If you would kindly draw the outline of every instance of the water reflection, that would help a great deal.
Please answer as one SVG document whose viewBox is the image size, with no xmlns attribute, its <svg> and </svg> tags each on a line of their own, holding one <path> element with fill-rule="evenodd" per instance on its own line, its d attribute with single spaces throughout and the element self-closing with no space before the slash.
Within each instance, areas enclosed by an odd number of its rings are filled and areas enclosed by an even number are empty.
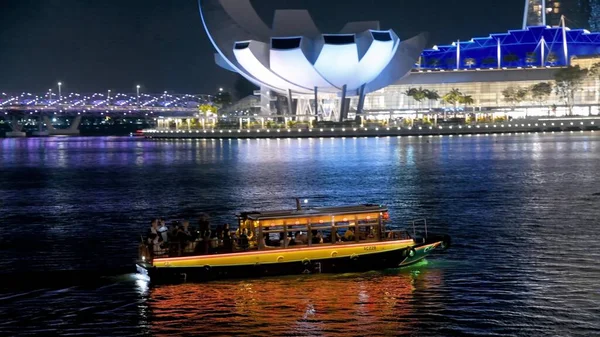
<svg viewBox="0 0 600 337">
<path fill-rule="evenodd" d="M 160 285 L 150 288 L 148 295 L 148 304 L 152 319 L 151 333 L 156 336 L 165 336 L 173 334 L 212 334 L 235 335 L 241 333 L 240 327 L 257 335 L 395 335 L 414 332 L 419 308 L 428 305 L 428 301 L 435 300 L 435 290 L 442 283 L 443 273 L 438 269 L 420 271 L 414 269 L 390 274 L 378 273 L 335 275 L 320 275 L 249 280 L 224 281 L 205 284 Z"/>
</svg>

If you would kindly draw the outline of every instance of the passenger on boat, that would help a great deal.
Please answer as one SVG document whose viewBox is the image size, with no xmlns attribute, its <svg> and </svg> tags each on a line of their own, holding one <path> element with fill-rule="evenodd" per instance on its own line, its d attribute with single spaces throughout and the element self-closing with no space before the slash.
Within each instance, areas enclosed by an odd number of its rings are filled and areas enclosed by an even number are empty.
<svg viewBox="0 0 600 337">
<path fill-rule="evenodd" d="M 214 233 L 214 236 L 217 240 L 217 245 L 218 247 L 222 247 L 223 245 L 223 226 L 218 224 Z"/>
<path fill-rule="evenodd" d="M 147 236 L 147 240 L 148 244 L 151 244 L 154 239 L 159 236 L 158 227 L 158 220 L 154 220 L 151 222 L 151 226 L 148 232 Z"/>
<path fill-rule="evenodd" d="M 182 232 L 186 235 L 191 239 L 192 237 L 193 230 L 190 226 L 189 220 L 184 220 L 182 223 Z"/>
<path fill-rule="evenodd" d="M 182 242 L 180 243 L 185 243 L 193 240 L 192 230 L 190 229 L 189 225 L 189 221 L 185 220 L 184 220 L 181 227 L 178 227 L 178 229 L 176 235 L 177 241 Z"/>
<path fill-rule="evenodd" d="M 239 237 L 239 247 L 243 250 L 247 250 L 249 247 L 248 232 L 246 228 L 245 228 L 241 230 Z"/>
<path fill-rule="evenodd" d="M 262 236 L 262 242 L 263 246 L 268 247 L 272 246 L 274 244 L 271 242 L 270 233 L 264 232 L 270 230 L 270 228 L 268 227 L 264 227 L 264 230 Z"/>
<path fill-rule="evenodd" d="M 288 246 L 293 246 L 297 245 L 296 238 L 295 240 L 295 235 L 292 233 L 290 233 L 288 239 L 289 239 Z"/>
<path fill-rule="evenodd" d="M 212 232 L 211 232 L 210 228 L 207 228 L 207 229 L 202 232 L 201 230 L 202 236 L 202 240 L 201 238 L 202 243 L 203 253 L 208 255 L 210 246 Z"/>
<path fill-rule="evenodd" d="M 369 228 L 370 228 L 368 236 L 368 238 L 375 238 L 376 236 L 376 231 L 374 226 L 370 226 Z"/>
<path fill-rule="evenodd" d="M 230 225 L 229 224 L 225 224 L 223 228 L 222 236 L 223 246 L 226 251 L 231 251 L 232 249 L 232 241 Z"/>
<path fill-rule="evenodd" d="M 299 231 L 300 232 L 296 232 L 295 239 L 296 244 L 307 244 L 307 240 L 308 240 L 307 236 L 305 232 Z"/>
<path fill-rule="evenodd" d="M 311 239 L 312 244 L 318 244 L 323 243 L 323 236 L 321 232 L 316 230 L 312 230 L 311 235 L 312 233 L 312 241 Z"/>
<path fill-rule="evenodd" d="M 161 255 L 165 253 L 165 251 L 162 247 L 163 239 L 159 230 L 158 223 L 157 219 L 151 222 L 151 227 L 148 234 L 148 244 L 150 247 L 154 256 Z"/>
<path fill-rule="evenodd" d="M 349 227 L 344 234 L 344 241 L 353 241 L 355 240 L 355 236 L 353 228 Z"/>
<path fill-rule="evenodd" d="M 194 240 L 193 231 L 189 226 L 189 220 L 184 220 L 179 228 L 177 235 L 177 239 L 184 253 L 194 253 L 197 242 Z"/>
<path fill-rule="evenodd" d="M 200 217 L 198 222 L 199 226 L 199 237 L 202 238 L 206 237 L 207 231 L 210 231 L 210 223 L 209 218 L 207 214 L 202 213 Z M 210 238 L 210 233 L 208 235 Z"/>
<path fill-rule="evenodd" d="M 281 232 L 280 234 L 279 232 L 279 245 L 280 247 L 284 247 L 288 246 L 290 241 L 290 237 L 286 236 L 285 233 Z"/>
<path fill-rule="evenodd" d="M 167 242 L 168 240 L 168 229 L 165 223 L 165 221 L 166 220 L 162 219 L 160 220 L 160 224 L 158 228 L 158 232 L 161 237 L 162 237 L 162 241 Z"/>
<path fill-rule="evenodd" d="M 172 221 L 171 224 L 170 229 L 168 233 L 169 241 L 175 241 L 177 238 L 179 230 L 179 222 L 177 221 Z"/>
<path fill-rule="evenodd" d="M 342 238 L 338 232 L 338 231 L 336 228 L 332 234 L 332 241 L 335 242 L 341 242 L 342 240 Z"/>
<path fill-rule="evenodd" d="M 219 239 L 217 236 L 217 235 L 216 231 L 211 231 L 211 234 L 209 240 L 209 251 L 212 253 L 214 253 L 218 247 L 219 245 Z"/>
</svg>

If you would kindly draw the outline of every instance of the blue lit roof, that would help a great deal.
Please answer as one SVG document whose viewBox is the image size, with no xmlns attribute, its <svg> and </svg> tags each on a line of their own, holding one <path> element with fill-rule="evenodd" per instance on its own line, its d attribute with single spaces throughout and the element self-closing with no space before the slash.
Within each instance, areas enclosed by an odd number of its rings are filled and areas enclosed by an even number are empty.
<svg viewBox="0 0 600 337">
<path fill-rule="evenodd" d="M 491 34 L 487 37 L 475 37 L 468 41 L 453 42 L 447 45 L 437 45 L 430 49 L 424 50 L 422 54 L 420 68 L 427 69 L 456 69 L 457 42 L 460 46 L 460 68 L 481 67 L 499 67 L 554 66 L 566 65 L 563 46 L 563 27 L 531 26 L 523 30 L 509 30 L 508 32 Z M 573 29 L 565 28 L 568 56 L 587 56 L 600 54 L 600 33 L 592 33 L 583 29 Z M 500 64 L 498 66 L 498 43 L 501 57 Z M 545 60 L 540 60 L 543 55 Z M 542 37 L 544 42 L 542 48 Z M 468 59 L 468 64 L 464 63 Z"/>
</svg>

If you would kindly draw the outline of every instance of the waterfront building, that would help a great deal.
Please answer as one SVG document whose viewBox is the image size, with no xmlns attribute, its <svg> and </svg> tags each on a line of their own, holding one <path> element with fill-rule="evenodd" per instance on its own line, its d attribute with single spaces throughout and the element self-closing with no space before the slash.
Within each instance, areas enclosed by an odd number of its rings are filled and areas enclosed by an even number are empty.
<svg viewBox="0 0 600 337">
<path fill-rule="evenodd" d="M 215 58 L 217 64 L 228 70 L 236 72 L 261 88 L 261 96 L 266 96 L 266 100 L 261 99 L 261 112 L 270 114 L 269 91 L 287 98 L 287 114 L 315 116 L 319 115 L 324 119 L 341 121 L 347 118 L 349 97 L 357 96 L 357 109 L 361 111 L 365 95 L 390 85 L 401 78 L 412 69 L 426 43 L 426 36 L 423 34 L 401 41 L 393 30 L 382 30 L 377 22 L 349 22 L 339 32 L 321 33 L 306 10 L 276 10 L 272 27 L 268 27 L 256 13 L 249 0 L 200 0 L 200 12 L 205 29 L 216 51 Z"/>
<path fill-rule="evenodd" d="M 392 30 L 381 30 L 376 22 L 350 23 L 340 32 L 333 34 L 320 34 L 306 11 L 290 10 L 276 11 L 273 28 L 267 27 L 255 13 L 249 1 L 231 0 L 200 0 L 203 23 L 217 51 L 216 62 L 227 69 L 238 72 L 262 88 L 256 92 L 255 109 L 244 107 L 245 114 L 265 117 L 281 115 L 292 116 L 298 120 L 307 119 L 340 121 L 355 118 L 356 114 L 369 118 L 388 119 L 423 115 L 444 111 L 465 111 L 504 115 L 509 111 L 513 116 L 563 114 L 567 111 L 560 97 L 552 91 L 543 101 L 527 98 L 516 104 L 507 102 L 503 94 L 506 88 L 528 88 L 541 82 L 553 83 L 555 73 L 564 67 L 578 65 L 588 68 L 600 60 L 600 33 L 568 28 L 564 14 L 587 10 L 585 6 L 566 0 L 555 1 L 535 0 L 525 1 L 524 28 L 461 41 L 457 40 L 447 44 L 424 49 L 424 34 L 402 42 Z M 573 114 L 598 114 L 600 84 L 597 77 L 589 76 L 575 95 Z M 437 92 L 440 97 L 454 89 L 471 99 L 467 106 L 445 103 L 440 99 L 418 101 L 406 93 L 415 87 Z M 559 22 L 555 21 L 556 14 L 563 19 Z"/>
</svg>

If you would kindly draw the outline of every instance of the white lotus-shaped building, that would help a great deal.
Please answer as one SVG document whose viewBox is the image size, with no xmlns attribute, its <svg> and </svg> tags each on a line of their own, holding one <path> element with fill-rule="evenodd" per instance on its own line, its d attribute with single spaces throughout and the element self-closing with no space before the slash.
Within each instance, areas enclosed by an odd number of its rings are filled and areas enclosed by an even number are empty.
<svg viewBox="0 0 600 337">
<path fill-rule="evenodd" d="M 366 94 L 383 88 L 399 80 L 411 70 L 425 46 L 426 40 L 424 33 L 402 42 L 392 30 L 380 30 L 378 21 L 352 22 L 345 25 L 341 31 L 333 34 L 321 34 L 306 10 L 276 10 L 271 29 L 262 21 L 248 0 L 199 0 L 200 12 L 205 29 L 217 52 L 215 56 L 217 64 L 224 68 L 238 73 L 264 90 L 270 90 L 288 96 L 291 111 L 292 96 L 302 99 L 314 98 L 314 104 L 318 105 L 318 93 L 342 97 L 336 119 L 343 119 L 349 108 L 346 97 L 359 96 L 356 109 L 360 113 Z"/>
</svg>

